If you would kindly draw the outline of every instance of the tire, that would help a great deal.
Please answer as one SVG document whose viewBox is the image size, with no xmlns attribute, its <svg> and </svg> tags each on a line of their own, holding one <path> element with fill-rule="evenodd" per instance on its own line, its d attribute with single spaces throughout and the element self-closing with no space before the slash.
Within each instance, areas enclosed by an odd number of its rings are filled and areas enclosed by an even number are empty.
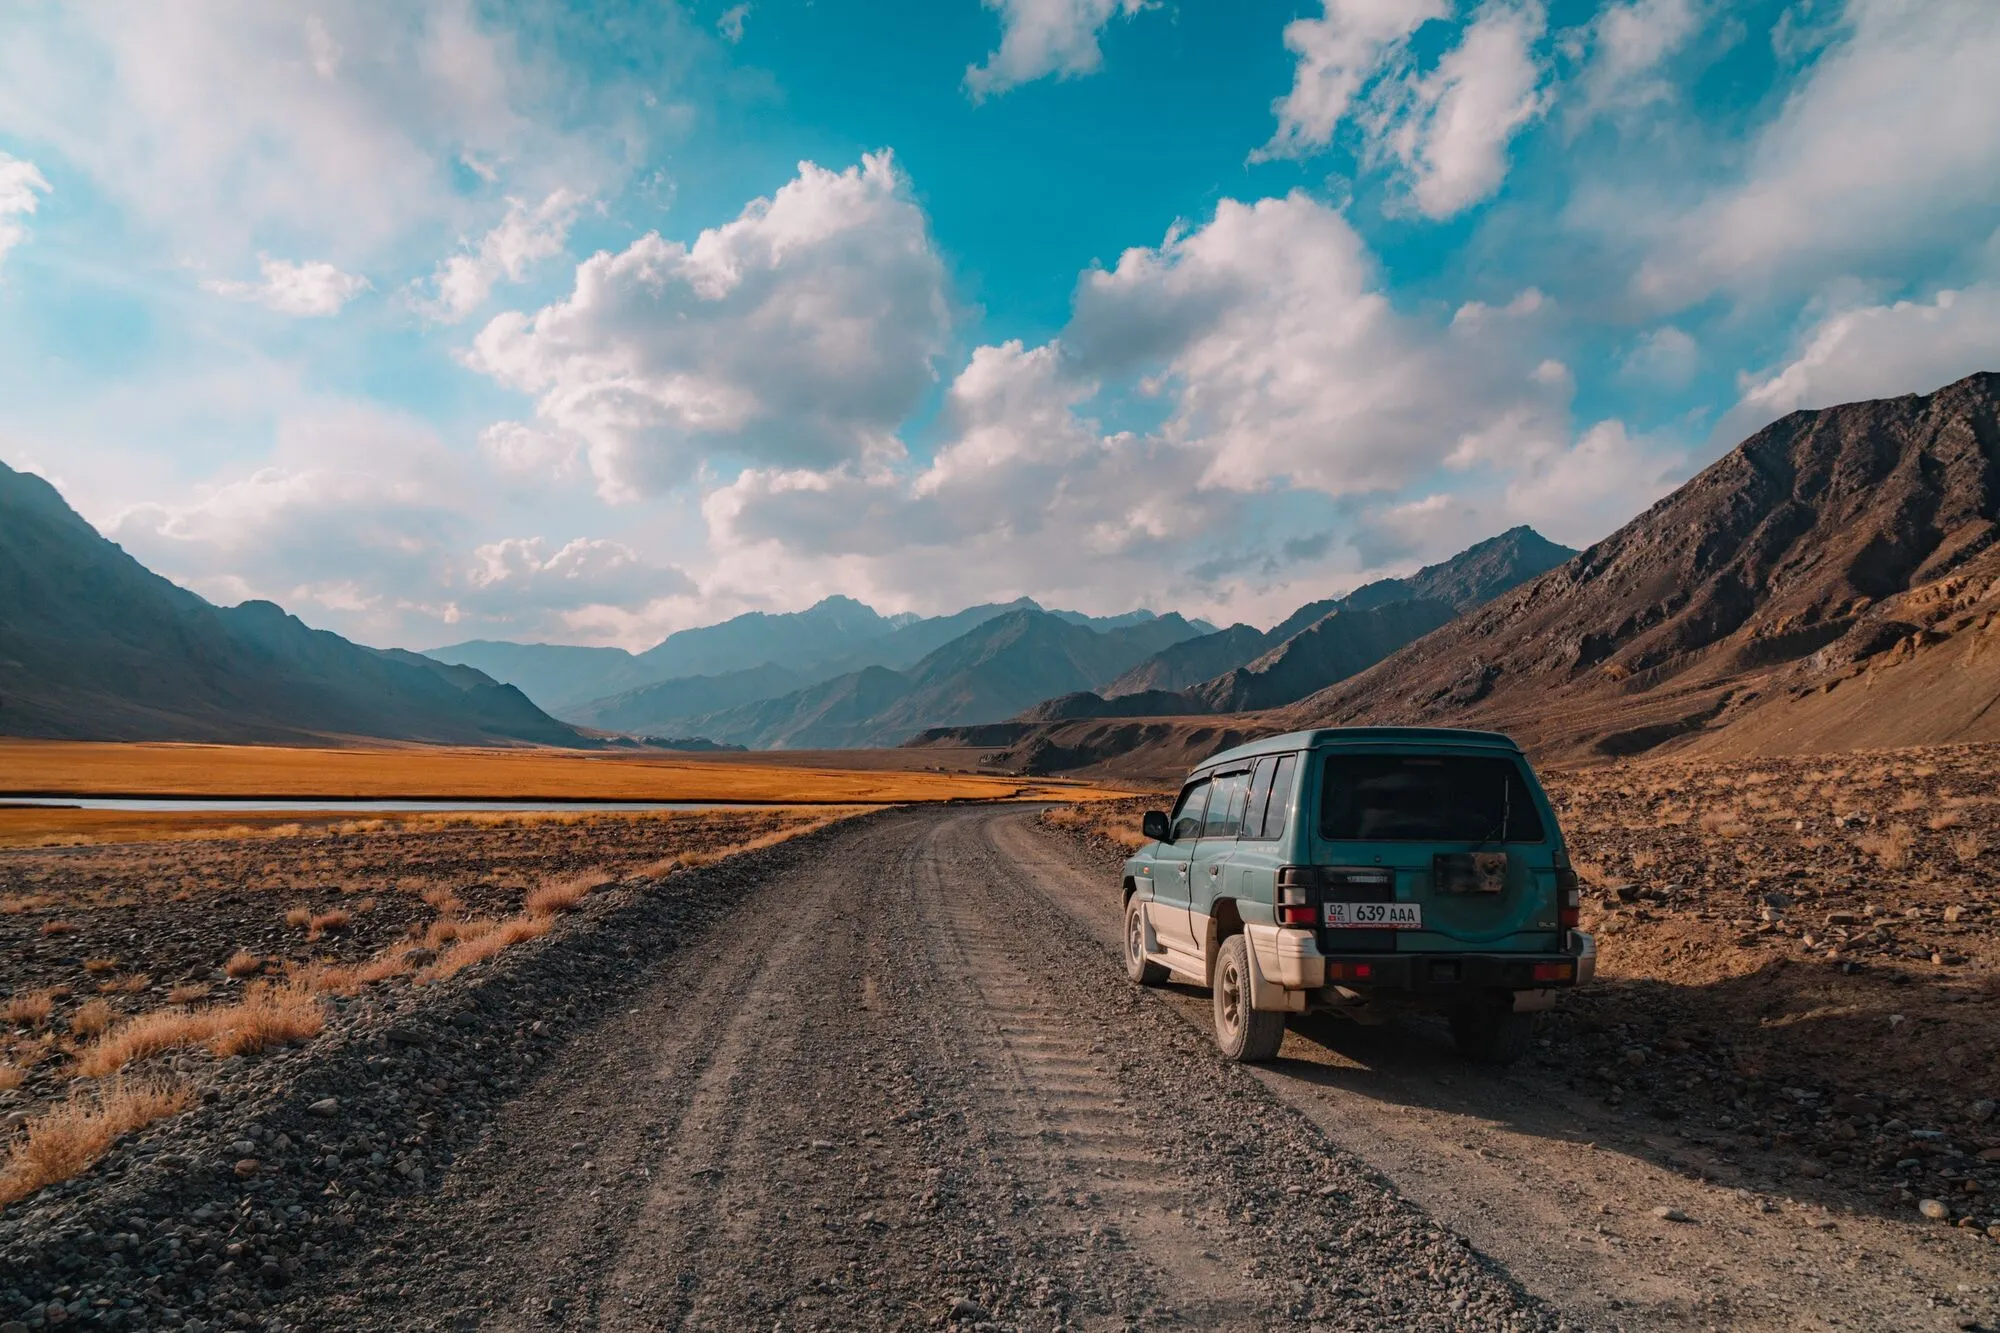
<svg viewBox="0 0 2000 1333">
<path fill-rule="evenodd" d="M 1260 1063 L 1275 1057 L 1286 1031 L 1285 1013 L 1256 1011 L 1250 1007 L 1250 982 L 1248 948 L 1246 938 L 1239 934 L 1225 939 L 1214 963 L 1213 1002 L 1216 1043 L 1226 1059 L 1240 1063 Z"/>
<path fill-rule="evenodd" d="M 1498 1004 L 1488 1002 L 1461 1006 L 1450 1015 L 1450 1027 L 1457 1049 L 1465 1058 L 1479 1063 L 1502 1066 L 1514 1063 L 1527 1052 L 1538 1029 L 1539 1014 L 1515 1012 Z"/>
<path fill-rule="evenodd" d="M 1143 948 L 1145 927 L 1142 901 L 1135 892 L 1126 900 L 1124 931 L 1124 953 L 1125 969 L 1129 980 L 1141 986 L 1156 987 L 1165 983 L 1170 975 L 1168 969 L 1145 958 Z"/>
</svg>

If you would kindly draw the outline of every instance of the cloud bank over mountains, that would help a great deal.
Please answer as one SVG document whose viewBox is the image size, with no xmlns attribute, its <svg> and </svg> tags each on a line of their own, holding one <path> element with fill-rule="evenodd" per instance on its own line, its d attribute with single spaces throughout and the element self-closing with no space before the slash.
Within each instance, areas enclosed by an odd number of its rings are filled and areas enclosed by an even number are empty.
<svg viewBox="0 0 2000 1333">
<path fill-rule="evenodd" d="M 1174 15 L 1133 0 L 970 0 L 923 54 L 936 80 L 838 142 L 777 91 L 812 86 L 778 11 L 668 12 L 654 28 L 589 26 L 552 10 L 341 0 L 302 14 L 213 0 L 167 16 L 83 6 L 38 12 L 0 56 L 0 348 L 78 347 L 1 383 L 0 457 L 42 471 L 141 560 L 217 599 L 272 596 L 311 620 L 384 644 L 485 636 L 646 644 L 679 626 L 846 593 L 886 609 L 931 612 L 1024 594 L 1101 613 L 1143 604 L 1254 622 L 1521 522 L 1577 546 L 1602 536 L 1744 433 L 1793 408 L 1926 389 L 2000 362 L 2000 83 L 2000 11 L 1985 3 L 1878 0 L 1718 9 L 1706 0 L 1614 0 L 1559 23 L 1538 0 L 1329 0 L 1287 23 L 1237 11 L 1266 62 L 1230 64 L 1215 104 L 1241 107 L 1231 174 L 1188 179 L 1179 215 L 1136 225 L 1102 253 L 1073 247 L 1057 200 L 1044 235 L 988 234 L 960 201 L 965 179 L 916 130 L 921 117 L 1011 117 L 1025 153 L 983 168 L 1037 191 L 1036 135 L 1089 133 L 1044 108 L 1088 104 L 1174 39 Z M 1030 246 L 1059 316 L 1033 315 L 982 277 L 1005 252 Z M 798 153 L 749 168 L 721 144 L 746 127 Z M 57 304 L 76 272 L 115 273 L 92 303 Z"/>
</svg>

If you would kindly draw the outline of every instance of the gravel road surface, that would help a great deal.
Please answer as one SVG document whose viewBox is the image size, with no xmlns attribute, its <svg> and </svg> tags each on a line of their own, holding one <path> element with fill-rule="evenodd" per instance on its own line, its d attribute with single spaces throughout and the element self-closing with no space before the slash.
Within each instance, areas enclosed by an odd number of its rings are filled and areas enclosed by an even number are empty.
<svg viewBox="0 0 2000 1333">
<path fill-rule="evenodd" d="M 1037 873 L 996 836 L 1054 847 L 1017 809 L 963 808 L 892 814 L 830 841 L 796 872 L 746 892 L 739 910 L 662 960 L 619 1012 L 563 1048 L 435 1190 L 378 1219 L 370 1250 L 295 1289 L 287 1311 L 337 1327 L 869 1328 L 1555 1328 L 1563 1321 L 1244 1070 L 1227 1065 L 1160 997 L 1129 988 L 1101 944 L 1036 887 Z"/>
</svg>

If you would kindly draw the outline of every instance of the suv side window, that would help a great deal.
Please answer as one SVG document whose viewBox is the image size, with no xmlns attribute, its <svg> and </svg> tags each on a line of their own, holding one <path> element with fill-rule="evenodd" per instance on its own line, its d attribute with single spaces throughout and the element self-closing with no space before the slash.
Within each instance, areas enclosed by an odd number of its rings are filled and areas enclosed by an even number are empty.
<svg viewBox="0 0 2000 1333">
<path fill-rule="evenodd" d="M 1250 778 L 1249 770 L 1239 770 L 1217 776 L 1212 786 L 1202 836 L 1209 838 L 1235 838 L 1241 827 Z"/>
<path fill-rule="evenodd" d="M 1282 837 L 1286 829 L 1299 758 L 1295 753 L 1278 757 L 1273 767 L 1268 801 L 1263 816 L 1261 837 L 1268 839 L 1276 839 Z"/>
<path fill-rule="evenodd" d="M 1172 820 L 1172 839 L 1176 844 L 1199 837 L 1202 830 L 1210 783 L 1205 777 L 1189 783 L 1183 790 L 1176 804 Z"/>
<path fill-rule="evenodd" d="M 1242 825 L 1241 836 L 1247 839 L 1261 839 L 1275 762 L 1270 756 L 1258 760 L 1253 771 L 1248 800 Z"/>
</svg>

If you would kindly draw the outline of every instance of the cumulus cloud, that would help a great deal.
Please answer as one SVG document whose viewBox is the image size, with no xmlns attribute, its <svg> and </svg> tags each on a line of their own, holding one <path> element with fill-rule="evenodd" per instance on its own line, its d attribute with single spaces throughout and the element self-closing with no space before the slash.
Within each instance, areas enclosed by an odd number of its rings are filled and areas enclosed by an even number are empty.
<svg viewBox="0 0 2000 1333">
<path fill-rule="evenodd" d="M 1272 105 L 1280 123 L 1273 138 L 1254 158 L 1306 157 L 1327 147 L 1364 87 L 1401 56 L 1411 35 L 1424 23 L 1449 17 L 1449 0 L 1323 0 L 1321 17 L 1294 19 L 1284 30 L 1284 44 L 1297 58 L 1292 90 Z"/>
<path fill-rule="evenodd" d="M 1906 301 L 1847 309 L 1818 320 L 1805 334 L 1800 351 L 1791 361 L 1761 377 L 1745 377 L 1740 402 L 1717 429 L 1733 439 L 1794 410 L 1930 390 L 1976 372 L 2000 369 L 2000 286 L 1939 291 L 1931 301 Z"/>
<path fill-rule="evenodd" d="M 467 202 L 453 180 L 459 160 L 505 162 L 518 189 L 550 189 L 542 174 L 559 169 L 566 181 L 590 184 L 623 170 L 607 137 L 570 132 L 576 106 L 586 102 L 557 66 L 537 63 L 509 29 L 468 0 L 320 0 L 309 9 L 237 0 L 198 4 L 32 6 L 10 17 L 0 56 L 0 130 L 25 142 L 44 144 L 109 198 L 170 238 L 178 251 L 205 262 L 229 262 L 272 234 L 350 263 L 420 226 L 458 225 Z M 544 115 L 553 104 L 571 115 Z"/>
<path fill-rule="evenodd" d="M 1515 3 L 1487 0 L 1457 42 L 1428 73 L 1409 72 L 1382 85 L 1368 112 L 1371 159 L 1398 163 L 1417 212 L 1434 219 L 1449 218 L 1496 193 L 1506 177 L 1512 138 L 1544 112 L 1549 102 L 1541 87 L 1544 71 L 1534 52 L 1546 29 L 1546 13 L 1538 0 Z"/>
<path fill-rule="evenodd" d="M 1772 119 L 1754 135 L 1740 172 L 1686 209 L 1658 234 L 1636 281 L 1640 291 L 1673 306 L 1695 302 L 1718 290 L 1785 290 L 1820 286 L 1829 272 L 1896 279 L 1905 276 L 1911 258 L 1988 235 L 2000 219 L 2000 201 L 1991 186 L 2000 173 L 2000 63 L 2000 5 L 1921 3 L 1916 0 L 1847 0 L 1843 35 L 1819 55 Z"/>
<path fill-rule="evenodd" d="M 740 42 L 743 36 L 745 22 L 752 8 L 749 3 L 740 3 L 726 10 L 719 16 L 716 26 L 718 32 L 726 42 L 733 44 Z"/>
<path fill-rule="evenodd" d="M 1672 86 L 1658 71 L 1698 30 L 1702 16 L 1697 0 L 1627 0 L 1607 5 L 1589 25 L 1587 61 L 1577 81 L 1578 95 L 1571 109 L 1577 122 L 1608 111 L 1634 109 L 1671 98 Z"/>
<path fill-rule="evenodd" d="M 1248 491 L 1280 478 L 1336 496 L 1394 489 L 1456 454 L 1488 452 L 1518 434 L 1560 435 L 1569 389 L 1566 376 L 1552 378 L 1528 347 L 1547 303 L 1532 289 L 1501 308 L 1469 303 L 1447 320 L 1418 319 L 1395 310 L 1358 235 L 1337 211 L 1297 193 L 1248 205 L 1225 200 L 1207 226 L 1171 235 L 1158 248 L 1127 250 L 1114 269 L 1092 271 L 1080 285 L 1066 343 L 1091 374 L 1158 368 L 1175 398 L 1166 436 L 1201 447 L 1208 457 L 1204 485 Z"/>
<path fill-rule="evenodd" d="M 535 395 L 538 424 L 547 432 L 580 443 L 606 497 L 624 498 L 671 489 L 719 450 L 765 466 L 827 466 L 900 449 L 893 435 L 932 381 L 931 361 L 942 349 L 948 326 L 943 270 L 922 211 L 888 153 L 838 173 L 803 162 L 794 181 L 687 245 L 649 233 L 618 254 L 602 253 L 579 265 L 572 295 L 533 314 L 510 312 L 494 318 L 476 338 L 466 363 L 508 385 Z"/>
<path fill-rule="evenodd" d="M 260 278 L 254 282 L 206 278 L 201 285 L 207 290 L 229 298 L 260 304 L 276 312 L 301 317 L 330 316 L 371 286 L 366 279 L 343 272 L 328 261 L 289 261 L 260 256 Z"/>
<path fill-rule="evenodd" d="M 1103 62 L 1097 36 L 1115 16 L 1135 14 L 1145 6 L 1145 0 L 982 0 L 986 7 L 1000 12 L 1003 35 L 998 49 L 989 54 L 984 64 L 967 67 L 963 85 L 976 101 L 1052 74 L 1064 78 L 1095 72 Z"/>
<path fill-rule="evenodd" d="M 521 282 L 532 263 L 561 254 L 583 201 L 579 194 L 559 188 L 533 207 L 521 199 L 509 199 L 505 218 L 476 242 L 441 262 L 431 280 L 435 297 L 416 296 L 417 307 L 430 318 L 440 322 L 458 322 L 483 305 L 499 281 Z"/>
<path fill-rule="evenodd" d="M 0 261 L 4 261 L 7 252 L 28 237 L 27 229 L 20 219 L 35 214 L 37 207 L 37 191 L 47 193 L 51 188 L 34 163 L 0 152 Z"/>
<path fill-rule="evenodd" d="M 1623 359 L 1620 369 L 1629 378 L 1673 386 L 1687 384 L 1699 367 L 1700 351 L 1696 340 L 1682 329 L 1670 324 L 1643 333 Z"/>
<path fill-rule="evenodd" d="M 545 538 L 508 538 L 475 548 L 467 577 L 468 591 L 461 599 L 513 616 L 527 610 L 575 610 L 596 606 L 628 606 L 694 592 L 694 584 L 681 570 L 649 561 L 624 543 L 601 539 L 577 538 L 551 552 Z"/>
</svg>

